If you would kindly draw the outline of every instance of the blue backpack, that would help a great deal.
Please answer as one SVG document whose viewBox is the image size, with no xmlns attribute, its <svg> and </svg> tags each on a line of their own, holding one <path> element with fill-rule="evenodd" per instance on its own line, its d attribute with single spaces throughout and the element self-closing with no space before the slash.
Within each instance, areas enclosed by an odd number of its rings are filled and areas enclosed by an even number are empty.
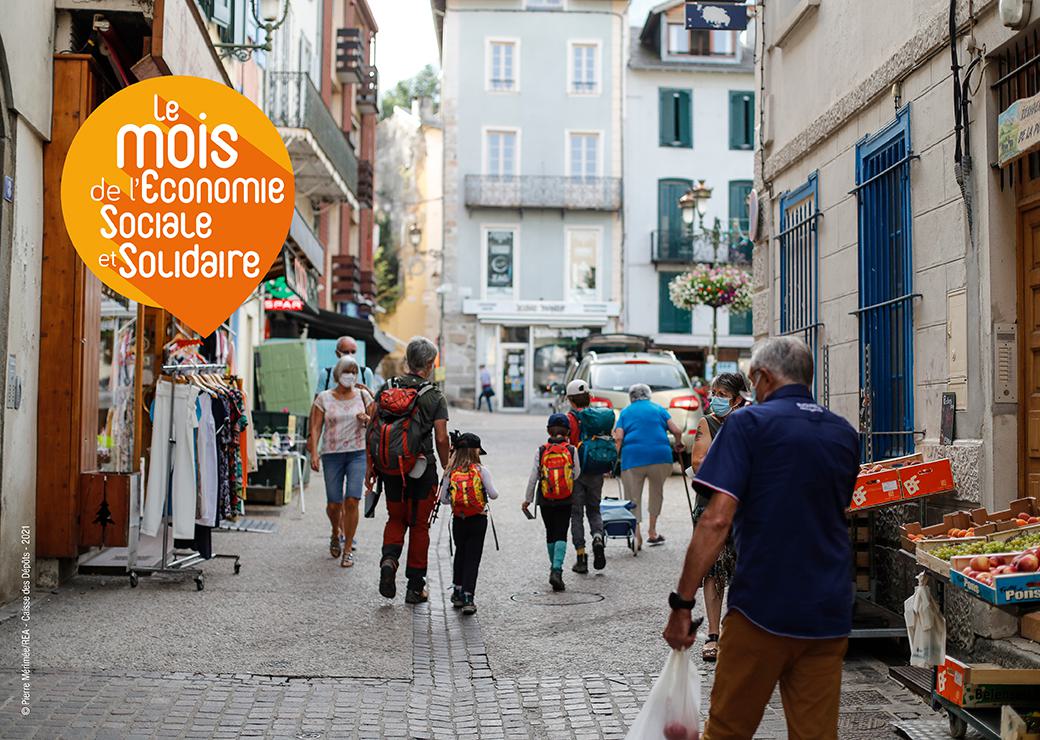
<svg viewBox="0 0 1040 740">
<path fill-rule="evenodd" d="M 613 470 L 617 461 L 617 451 L 615 443 L 611 435 L 615 421 L 614 411 L 607 408 L 594 408 L 590 407 L 573 413 L 579 424 L 580 434 L 580 442 L 578 448 L 578 454 L 582 473 L 599 474 L 607 474 Z"/>
</svg>

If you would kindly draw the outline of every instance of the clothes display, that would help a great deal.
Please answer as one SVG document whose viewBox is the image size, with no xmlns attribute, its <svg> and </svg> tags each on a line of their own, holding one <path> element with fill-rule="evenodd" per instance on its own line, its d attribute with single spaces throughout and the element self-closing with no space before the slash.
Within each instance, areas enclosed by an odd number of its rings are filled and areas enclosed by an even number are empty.
<svg viewBox="0 0 1040 740">
<path fill-rule="evenodd" d="M 153 430 L 150 463 L 141 531 L 144 535 L 155 536 L 159 533 L 167 495 L 170 495 L 175 538 L 189 539 L 194 537 L 194 521 L 196 512 L 197 484 L 195 465 L 195 430 L 197 426 L 196 405 L 199 391 L 195 386 L 160 380 L 157 385 L 153 411 Z M 172 424 L 172 442 L 166 433 Z"/>
</svg>

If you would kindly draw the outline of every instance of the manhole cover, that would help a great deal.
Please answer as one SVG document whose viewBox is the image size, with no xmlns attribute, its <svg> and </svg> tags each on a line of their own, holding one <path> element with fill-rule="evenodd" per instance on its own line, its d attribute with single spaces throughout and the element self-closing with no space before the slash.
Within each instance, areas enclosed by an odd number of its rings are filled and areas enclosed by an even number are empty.
<svg viewBox="0 0 1040 740">
<path fill-rule="evenodd" d="M 590 604 L 604 600 L 604 596 L 597 593 L 574 591 L 566 591 L 561 593 L 549 592 L 525 592 L 514 594 L 509 598 L 516 602 L 544 606 L 573 606 Z"/>
<path fill-rule="evenodd" d="M 889 704 L 889 700 L 880 692 L 873 690 L 864 690 L 862 691 L 852 691 L 842 692 L 840 702 L 841 706 L 848 707 L 881 706 Z"/>
<path fill-rule="evenodd" d="M 855 712 L 839 714 L 839 729 L 859 730 L 873 730 L 882 729 L 888 727 L 892 719 L 884 713 L 874 712 Z"/>
<path fill-rule="evenodd" d="M 295 735 L 296 740 L 318 740 L 324 736 L 324 734 L 320 732 L 300 732 Z"/>
</svg>

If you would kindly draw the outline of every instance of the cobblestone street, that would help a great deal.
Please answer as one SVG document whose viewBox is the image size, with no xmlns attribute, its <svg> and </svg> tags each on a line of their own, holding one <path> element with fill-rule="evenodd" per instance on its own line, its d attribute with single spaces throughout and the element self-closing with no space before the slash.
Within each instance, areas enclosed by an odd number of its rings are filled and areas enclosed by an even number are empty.
<svg viewBox="0 0 1040 740">
<path fill-rule="evenodd" d="M 496 415 L 491 417 L 455 411 L 452 427 L 480 432 L 502 497 L 495 508 L 499 552 L 489 531 L 477 597 L 479 615 L 465 619 L 446 603 L 451 576 L 446 517 L 440 516 L 431 544 L 430 603 L 412 609 L 398 600 L 388 605 L 376 592 L 380 518 L 362 521 L 356 568 L 341 570 L 326 552 L 327 530 L 320 483 L 309 488 L 305 516 L 295 506 L 266 516 L 279 524 L 276 534 L 220 533 L 216 549 L 243 554 L 243 574 L 233 577 L 226 562 L 208 563 L 206 590 L 197 593 L 189 580 L 148 578 L 134 591 L 124 579 L 81 576 L 35 603 L 31 627 L 33 663 L 30 715 L 20 715 L 20 620 L 8 617 L 0 626 L 0 736 L 7 738 L 190 738 L 251 736 L 283 738 L 471 737 L 622 738 L 667 654 L 659 635 L 665 616 L 664 598 L 674 583 L 690 525 L 680 477 L 669 481 L 661 528 L 669 542 L 633 558 L 618 541 L 609 543 L 607 570 L 584 578 L 566 571 L 567 592 L 549 593 L 541 523 L 525 521 L 519 510 L 529 459 L 541 436 L 542 417 Z M 941 729 L 946 722 L 889 678 L 886 666 L 855 648 L 846 663 L 840 727 L 842 738 L 893 738 L 892 721 L 923 719 Z M 760 726 L 759 738 L 786 738 L 778 696 Z M 707 698 L 712 672 L 703 665 Z"/>
</svg>

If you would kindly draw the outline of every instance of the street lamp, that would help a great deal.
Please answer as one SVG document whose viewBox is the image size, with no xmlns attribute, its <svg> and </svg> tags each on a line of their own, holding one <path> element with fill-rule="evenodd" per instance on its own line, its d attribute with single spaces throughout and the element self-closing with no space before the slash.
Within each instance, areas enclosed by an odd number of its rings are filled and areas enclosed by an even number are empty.
<svg viewBox="0 0 1040 740">
<path fill-rule="evenodd" d="M 416 251 L 422 242 L 422 231 L 417 223 L 413 223 L 409 228 L 408 237 L 411 245 Z"/>
<path fill-rule="evenodd" d="M 707 210 L 707 205 L 714 191 L 701 179 L 681 196 L 678 202 L 684 223 L 688 227 L 692 227 L 696 217 L 699 225 L 703 227 L 703 218 Z"/>
<path fill-rule="evenodd" d="M 264 43 L 244 44 L 223 43 L 213 44 L 214 48 L 220 49 L 222 56 L 232 56 L 240 62 L 246 62 L 256 50 L 271 52 L 273 48 L 272 38 L 274 31 L 281 27 L 287 19 L 289 8 L 289 0 L 248 0 L 254 22 L 264 32 Z"/>
</svg>

